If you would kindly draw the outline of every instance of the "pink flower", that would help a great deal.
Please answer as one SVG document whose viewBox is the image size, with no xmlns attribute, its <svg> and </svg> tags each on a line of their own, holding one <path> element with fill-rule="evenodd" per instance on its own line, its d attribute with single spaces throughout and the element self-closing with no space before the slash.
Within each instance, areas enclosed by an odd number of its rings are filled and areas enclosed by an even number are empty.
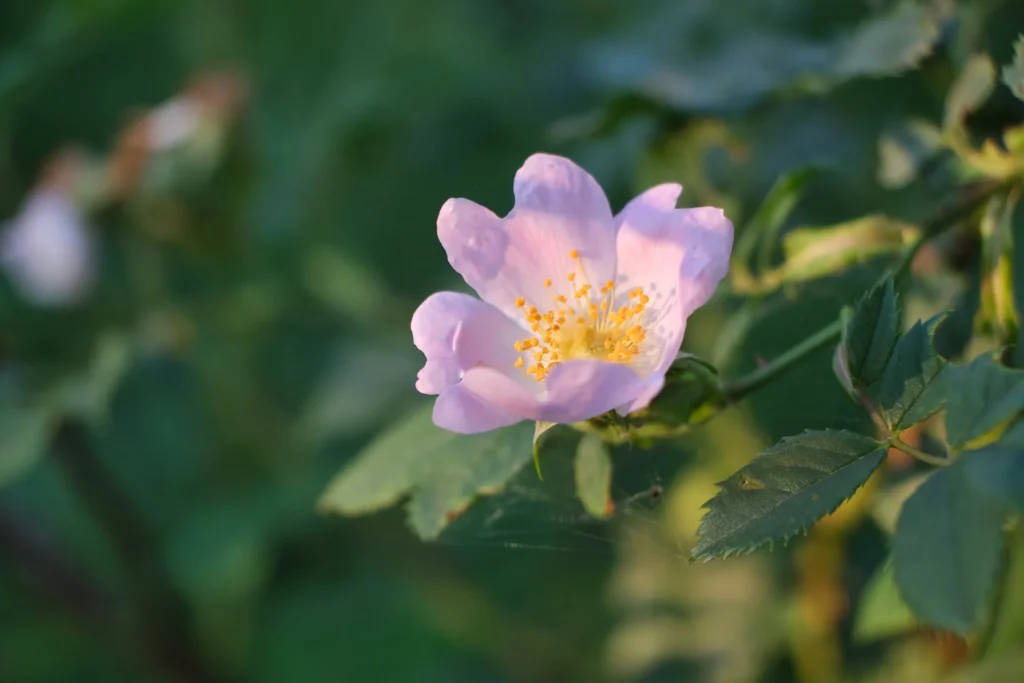
<svg viewBox="0 0 1024 683">
<path fill-rule="evenodd" d="M 415 312 L 411 324 L 414 343 L 427 357 L 415 387 L 422 393 L 438 395 L 432 415 L 437 426 L 459 433 L 478 433 L 528 420 L 565 423 L 589 419 L 616 408 L 623 415 L 646 407 L 663 387 L 665 374 L 680 350 L 688 317 L 708 300 L 727 271 L 734 233 L 732 224 L 718 208 L 676 209 L 681 185 L 667 184 L 651 188 L 631 201 L 618 216 L 613 216 L 603 191 L 587 172 L 562 157 L 540 154 L 529 157 L 514 180 L 515 207 L 504 219 L 466 199 L 451 199 L 440 209 L 437 231 L 450 263 L 481 298 L 445 291 L 430 296 Z"/>
</svg>

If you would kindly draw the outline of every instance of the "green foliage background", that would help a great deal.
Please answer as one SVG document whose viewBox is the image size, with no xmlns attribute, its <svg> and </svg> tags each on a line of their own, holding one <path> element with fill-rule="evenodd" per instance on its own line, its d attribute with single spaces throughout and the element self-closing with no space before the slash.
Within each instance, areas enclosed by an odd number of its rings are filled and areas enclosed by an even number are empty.
<svg viewBox="0 0 1024 683">
<path fill-rule="evenodd" d="M 529 465 L 529 432 L 504 434 L 485 470 L 417 470 L 427 457 L 445 464 L 449 446 L 391 433 L 394 468 L 356 482 L 355 519 L 317 511 L 317 500 L 336 472 L 388 427 L 425 405 L 412 387 L 420 359 L 407 330 L 412 310 L 431 291 L 461 287 L 435 237 L 436 211 L 452 195 L 507 211 L 515 169 L 536 150 L 567 154 L 599 178 L 616 207 L 655 181 L 683 182 L 685 203 L 722 205 L 738 227 L 772 219 L 755 213 L 781 174 L 814 166 L 795 209 L 760 259 L 782 286 L 745 305 L 740 281 L 695 316 L 684 345 L 730 378 L 750 371 L 837 317 L 885 269 L 867 251 L 840 275 L 799 269 L 810 226 L 839 226 L 876 214 L 916 224 L 965 179 L 962 171 L 927 163 L 918 121 L 968 120 L 972 136 L 991 136 L 1024 119 L 1024 105 L 1001 85 L 988 101 L 963 91 L 950 109 L 946 97 L 956 77 L 978 51 L 1008 65 L 1024 23 L 1024 6 L 1009 0 L 939 1 L 912 6 L 884 0 L 564 0 L 246 0 L 5 0 L 0 6 L 0 216 L 13 216 L 51 154 L 71 142 L 105 155 L 132 111 L 165 102 L 197 72 L 229 65 L 245 77 L 250 95 L 216 174 L 186 183 L 156 203 L 114 207 L 94 217 L 102 275 L 90 299 L 68 310 L 33 310 L 0 278 L 0 682 L 245 681 L 273 683 L 707 681 L 733 683 L 864 681 L 1019 681 L 1020 657 L 960 670 L 963 644 L 913 627 L 884 566 L 896 511 L 921 470 L 890 460 L 850 504 L 785 549 L 707 564 L 688 562 L 703 504 L 722 481 L 780 438 L 810 429 L 871 432 L 871 421 L 832 375 L 826 350 L 703 427 L 653 446 L 611 448 L 611 508 L 574 493 L 574 440 L 553 430 L 542 483 Z M 962 234 L 938 245 L 945 268 L 912 284 L 903 301 L 909 323 L 953 308 L 934 343 L 948 357 L 992 338 L 975 324 L 977 244 Z M 1013 652 L 1021 639 L 1024 596 L 1013 581 L 993 648 Z M 84 441 L 111 481 L 74 475 L 61 465 Z M 448 504 L 502 484 L 509 469 L 514 480 L 452 521 Z M 606 477 L 608 454 L 584 440 L 589 477 Z M 894 235 L 887 222 L 870 223 L 882 243 Z M 1020 578 L 1023 564 L 1016 555 L 1002 570 Z M 388 508 L 414 486 L 413 502 Z"/>
</svg>

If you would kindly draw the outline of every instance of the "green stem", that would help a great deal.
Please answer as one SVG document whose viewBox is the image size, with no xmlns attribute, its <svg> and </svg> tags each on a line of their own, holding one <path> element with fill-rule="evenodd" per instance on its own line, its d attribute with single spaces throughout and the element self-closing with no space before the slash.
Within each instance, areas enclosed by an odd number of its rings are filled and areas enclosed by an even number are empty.
<svg viewBox="0 0 1024 683">
<path fill-rule="evenodd" d="M 889 440 L 889 445 L 909 455 L 922 462 L 939 467 L 945 467 L 950 465 L 951 461 L 949 458 L 930 455 L 904 442 L 896 435 Z"/>
<path fill-rule="evenodd" d="M 842 333 L 842 321 L 836 320 L 816 332 L 781 355 L 773 361 L 743 377 L 725 384 L 724 393 L 728 403 L 739 401 L 783 374 L 802 360 L 824 346 L 839 341 Z M 897 285 L 909 276 L 914 258 L 925 243 L 971 215 L 995 194 L 1006 187 L 1005 183 L 992 181 L 975 184 L 968 188 L 956 203 L 939 210 L 935 215 L 923 224 L 919 238 L 908 248 L 892 273 Z"/>
<path fill-rule="evenodd" d="M 836 320 L 791 348 L 766 365 L 735 381 L 726 383 L 723 390 L 729 403 L 738 401 L 769 383 L 811 354 L 820 349 L 839 340 L 842 330 L 841 322 Z"/>
</svg>

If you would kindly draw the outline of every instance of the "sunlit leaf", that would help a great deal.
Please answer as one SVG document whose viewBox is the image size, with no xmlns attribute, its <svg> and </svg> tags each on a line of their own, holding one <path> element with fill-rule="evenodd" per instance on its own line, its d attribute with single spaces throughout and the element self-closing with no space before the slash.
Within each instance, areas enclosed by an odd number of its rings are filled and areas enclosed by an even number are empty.
<svg viewBox="0 0 1024 683">
<path fill-rule="evenodd" d="M 996 83 L 996 71 L 993 62 L 987 55 L 980 54 L 971 56 L 947 94 L 945 106 L 945 126 L 948 128 L 959 125 L 967 115 L 977 110 L 991 95 Z"/>
<path fill-rule="evenodd" d="M 803 195 L 807 185 L 818 174 L 818 168 L 806 167 L 784 174 L 778 178 L 756 211 L 746 223 L 734 249 L 734 259 L 743 266 L 748 267 L 756 249 L 758 254 L 757 270 L 762 271 L 769 267 L 772 252 L 776 247 L 779 233 Z"/>
<path fill-rule="evenodd" d="M 867 390 L 880 380 L 896 343 L 899 331 L 899 306 L 891 276 L 867 293 L 856 305 L 843 331 L 843 344 L 847 366 L 854 388 Z"/>
<path fill-rule="evenodd" d="M 947 439 L 952 446 L 960 446 L 991 431 L 1011 418 L 1024 407 L 1024 371 L 1010 369 L 1001 365 L 987 355 L 981 355 L 968 365 L 948 367 L 950 387 L 946 416 Z"/>
<path fill-rule="evenodd" d="M 945 400 L 945 388 L 941 381 L 941 376 L 946 363 L 934 350 L 933 342 L 935 331 L 946 315 L 941 314 L 926 322 L 919 321 L 897 342 L 881 380 L 881 397 L 882 415 L 891 429 L 896 433 L 925 419 L 940 409 Z"/>
<path fill-rule="evenodd" d="M 612 511 L 610 491 L 612 472 L 612 464 L 610 454 L 601 440 L 592 434 L 582 438 L 577 449 L 574 468 L 577 494 L 585 509 L 594 517 L 603 518 L 608 516 Z"/>
<path fill-rule="evenodd" d="M 374 440 L 334 477 L 319 500 L 318 507 L 322 511 L 351 515 L 365 514 L 392 505 L 406 495 L 412 496 L 408 505 L 410 525 L 422 539 L 434 539 L 475 497 L 499 491 L 530 459 L 533 425 L 526 423 L 478 435 L 459 435 L 441 429 L 432 424 L 432 406 L 425 406 L 405 418 Z"/>
<path fill-rule="evenodd" d="M 929 121 L 921 120 L 912 120 L 899 127 L 888 131 L 879 138 L 878 150 L 879 160 L 877 175 L 878 183 L 888 189 L 898 189 L 906 186 L 916 179 L 927 162 L 936 156 L 944 146 L 941 130 Z"/>
<path fill-rule="evenodd" d="M 915 226 L 880 215 L 870 215 L 844 224 L 827 227 L 799 228 L 789 232 L 784 239 L 785 262 L 781 273 L 784 282 L 801 282 L 836 273 L 849 267 L 881 255 L 899 252 L 918 232 Z"/>
<path fill-rule="evenodd" d="M 706 504 L 707 511 L 698 530 L 700 539 L 693 551 L 694 558 L 707 559 L 752 551 L 763 544 L 786 540 L 796 534 L 804 532 L 820 518 L 832 512 L 860 488 L 884 459 L 886 447 L 872 439 L 852 432 L 827 430 L 809 432 L 785 439 L 759 455 L 749 464 L 720 484 L 721 492 Z"/>
<path fill-rule="evenodd" d="M 1003 82 L 1007 85 L 1018 99 L 1024 100 L 1024 34 L 1016 42 L 1014 46 L 1015 50 L 1015 54 L 1013 62 L 1003 68 L 1002 73 Z"/>
<path fill-rule="evenodd" d="M 920 619 L 934 626 L 966 635 L 977 627 L 985 610 L 1002 556 L 1004 514 L 996 502 L 980 494 L 966 481 L 960 468 L 955 465 L 936 472 L 920 486 L 906 502 L 898 520 L 892 547 L 896 580 L 902 597 Z"/>
</svg>

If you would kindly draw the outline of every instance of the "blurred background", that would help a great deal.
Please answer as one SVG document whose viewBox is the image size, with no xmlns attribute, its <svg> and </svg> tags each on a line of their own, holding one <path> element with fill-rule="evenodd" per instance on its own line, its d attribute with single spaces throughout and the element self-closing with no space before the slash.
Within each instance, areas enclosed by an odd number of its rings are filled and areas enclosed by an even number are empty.
<svg viewBox="0 0 1024 683">
<path fill-rule="evenodd" d="M 976 51 L 1005 65 L 1024 26 L 1024 5 L 1014 0 L 907 4 L 884 0 L 299 0 L 4 0 L 0 5 L 0 211 L 4 266 L 0 289 L 0 680 L 6 683 L 111 682 L 722 682 L 936 681 L 965 658 L 963 642 L 913 627 L 884 577 L 885 546 L 900 488 L 875 482 L 807 537 L 775 551 L 699 565 L 687 562 L 703 504 L 718 482 L 780 437 L 810 428 L 870 429 L 870 422 L 833 379 L 828 351 L 681 440 L 614 452 L 613 514 L 592 520 L 573 495 L 570 457 L 546 456 L 544 483 L 528 466 L 504 489 L 474 505 L 433 543 L 411 532 L 401 505 L 357 519 L 317 513 L 317 499 L 333 475 L 387 427 L 424 403 L 412 387 L 421 361 L 407 327 L 417 303 L 434 291 L 462 287 L 435 236 L 436 213 L 448 197 L 468 197 L 502 214 L 511 208 L 513 173 L 532 152 L 569 155 L 602 182 L 615 208 L 657 181 L 683 182 L 685 205 L 717 204 L 742 228 L 780 175 L 808 167 L 817 169 L 785 227 L 833 225 L 875 213 L 921 221 L 958 185 L 957 173 L 920 164 L 953 79 Z M 695 318 L 683 347 L 713 361 L 727 378 L 747 372 L 833 319 L 881 270 L 868 264 L 839 276 L 760 295 L 753 306 L 728 288 Z M 908 299 L 912 317 L 974 299 L 956 259 Z M 1022 107 L 1004 87 L 971 120 L 976 129 L 997 131 L 1022 119 Z M 972 334 L 970 304 L 945 343 L 956 352 Z M 913 477 L 909 463 L 894 459 L 879 479 Z"/>
</svg>

